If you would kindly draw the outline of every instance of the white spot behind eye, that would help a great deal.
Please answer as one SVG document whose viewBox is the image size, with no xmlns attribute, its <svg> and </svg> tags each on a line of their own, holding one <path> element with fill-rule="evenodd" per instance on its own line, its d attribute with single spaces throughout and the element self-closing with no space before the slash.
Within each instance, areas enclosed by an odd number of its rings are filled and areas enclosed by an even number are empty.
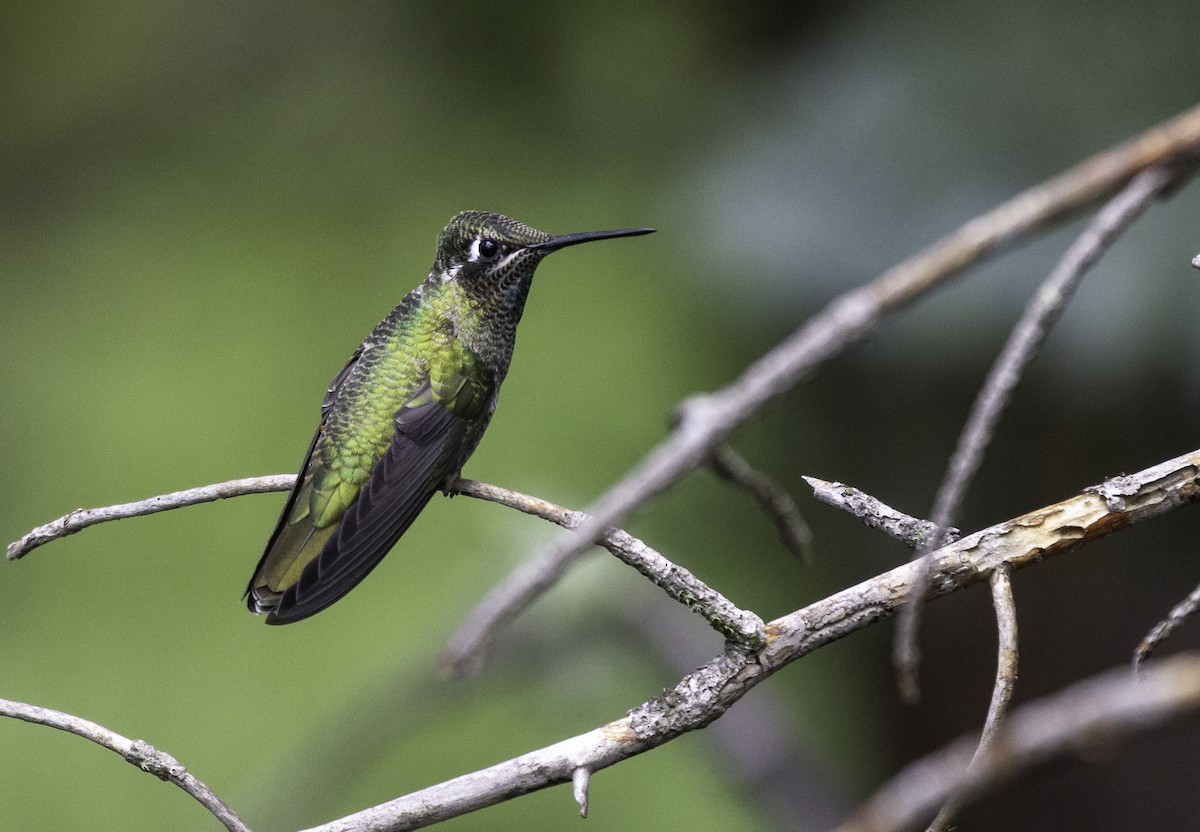
<svg viewBox="0 0 1200 832">
<path fill-rule="evenodd" d="M 482 239 L 477 238 L 472 241 L 469 250 L 468 261 L 473 263 L 478 261 L 480 256 L 479 247 Z"/>
</svg>

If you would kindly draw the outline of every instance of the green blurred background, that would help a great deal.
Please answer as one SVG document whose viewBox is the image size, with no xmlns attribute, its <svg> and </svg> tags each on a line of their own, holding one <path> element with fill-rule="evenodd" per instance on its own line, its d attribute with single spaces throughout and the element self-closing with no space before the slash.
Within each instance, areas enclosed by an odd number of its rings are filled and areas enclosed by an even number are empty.
<svg viewBox="0 0 1200 832">
<path fill-rule="evenodd" d="M 428 271 L 438 230 L 460 208 L 498 210 L 554 232 L 653 224 L 658 235 L 563 253 L 540 270 L 498 416 L 465 474 L 582 507 L 664 435 L 675 402 L 695 391 L 716 389 L 829 300 L 1004 198 L 1195 103 L 1200 20 L 1191 2 L 954 3 L 424 3 L 11 3 L 0 9 L 0 420 L 0 535 L 9 540 L 64 512 L 241 476 L 294 472 L 308 443 L 325 386 L 366 332 Z M 505 635 L 481 677 L 463 682 L 438 680 L 433 658 L 473 603 L 552 530 L 514 512 L 467 499 L 437 499 L 383 566 L 345 601 L 297 627 L 267 628 L 238 601 L 283 500 L 267 494 L 94 528 L 4 567 L 0 582 L 0 695 L 78 714 L 171 751 L 262 832 L 313 825 L 594 727 L 624 713 L 720 649 L 718 638 L 610 558 L 596 554 Z M 735 445 L 797 495 L 817 534 L 814 567 L 800 568 L 744 496 L 700 472 L 637 516 L 630 529 L 764 617 L 775 617 L 897 563 L 907 552 L 805 497 L 801 473 L 852 481 L 909 512 L 924 513 L 975 390 L 1023 302 L 1080 227 L 1077 223 L 995 262 L 897 318 L 742 431 Z M 925 702 L 913 710 L 898 705 L 887 660 L 891 626 L 876 627 L 822 650 L 772 679 L 712 727 L 595 776 L 588 829 L 823 829 L 904 762 L 980 724 L 990 691 L 995 634 L 985 590 L 933 604 L 925 624 Z M 1187 264 L 1200 246 L 1198 186 L 1153 209 L 1087 280 L 1006 419 L 959 525 L 973 529 L 1196 447 L 1200 432 L 1200 281 Z M 1196 512 L 1186 510 L 1018 576 L 1022 701 L 1126 660 L 1140 636 L 1196 583 Z M 217 823 L 187 797 L 78 738 L 10 721 L 0 724 L 0 829 L 214 829 Z M 1064 762 L 965 813 L 966 829 L 1119 829 L 1200 824 L 1198 725 L 1183 722 L 1090 768 Z M 447 823 L 450 830 L 576 828 L 569 788 L 559 787 Z M 1171 648 L 1200 643 L 1186 631 Z"/>
</svg>

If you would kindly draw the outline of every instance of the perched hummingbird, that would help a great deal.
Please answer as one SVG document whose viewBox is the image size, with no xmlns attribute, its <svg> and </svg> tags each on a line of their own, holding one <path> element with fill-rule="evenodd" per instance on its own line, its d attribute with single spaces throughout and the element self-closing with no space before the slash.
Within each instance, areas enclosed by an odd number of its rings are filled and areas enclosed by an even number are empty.
<svg viewBox="0 0 1200 832">
<path fill-rule="evenodd" d="M 582 242 L 651 233 L 654 229 L 640 228 L 552 236 L 500 214 L 466 210 L 452 218 L 441 234 L 431 273 L 370 334 L 330 384 L 322 402 L 320 422 L 294 486 L 246 592 L 249 610 L 268 614 L 267 624 L 289 624 L 317 613 L 344 596 L 381 561 L 437 491 L 450 486 L 477 445 L 495 410 L 498 392 L 511 362 L 516 332 L 537 266 L 548 253 Z"/>
</svg>

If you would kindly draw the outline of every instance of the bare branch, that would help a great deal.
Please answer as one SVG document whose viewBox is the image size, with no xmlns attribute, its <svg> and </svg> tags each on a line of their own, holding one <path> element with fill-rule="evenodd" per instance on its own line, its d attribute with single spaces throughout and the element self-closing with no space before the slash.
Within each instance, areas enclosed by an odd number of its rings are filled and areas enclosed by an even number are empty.
<svg viewBox="0 0 1200 832">
<path fill-rule="evenodd" d="M 229 832 L 251 832 L 241 819 L 206 785 L 192 774 L 173 757 L 141 740 L 131 740 L 96 723 L 63 712 L 0 698 L 0 715 L 54 728 L 80 736 L 119 754 L 128 762 L 162 780 L 171 782 L 192 796 L 221 822 Z"/>
<path fill-rule="evenodd" d="M 1011 700 L 1016 679 L 1018 658 L 1016 610 L 1007 566 L 1000 566 L 991 574 L 990 581 L 998 625 L 999 642 L 996 678 L 991 702 L 975 758 L 979 758 L 990 745 Z M 804 477 L 814 489 L 814 495 L 823 502 L 841 508 L 862 519 L 867 525 L 883 530 L 914 548 L 928 545 L 926 540 L 935 539 L 939 529 L 934 524 L 904 515 L 857 489 L 811 477 Z M 929 832 L 943 832 L 960 809 L 954 801 L 945 805 L 930 826 Z M 958 539 L 958 529 L 944 531 L 944 544 Z"/>
<path fill-rule="evenodd" d="M 419 828 L 554 785 L 572 782 L 579 767 L 593 773 L 711 723 L 753 687 L 793 661 L 826 644 L 892 615 L 907 599 L 917 578 L 918 562 L 911 561 L 767 624 L 765 644 L 754 650 L 728 645 L 724 653 L 685 677 L 671 689 L 630 711 L 627 716 L 588 732 L 473 773 L 467 774 L 308 830 L 312 832 L 396 832 Z M 1018 569 L 1067 552 L 1110 533 L 1200 499 L 1200 449 L 1138 473 L 1094 486 L 1069 499 L 977 532 L 930 554 L 933 579 L 927 592 L 936 598 L 987 579 L 998 568 Z M 965 769 L 972 755 L 969 748 L 959 763 Z M 1113 497 L 1114 488 L 1121 492 L 1120 502 Z"/>
<path fill-rule="evenodd" d="M 966 802 L 1035 764 L 1080 750 L 1095 742 L 1109 745 L 1114 736 L 1143 732 L 1177 716 L 1200 709 L 1200 657 L 1185 654 L 1162 662 L 1138 677 L 1114 671 L 1080 682 L 1055 695 L 1017 709 L 978 764 L 970 764 L 974 742 L 970 737 L 960 739 L 943 750 L 911 764 L 883 787 L 855 816 L 838 828 L 838 832 L 897 832 L 914 828 L 940 803 L 947 800 Z"/>
<path fill-rule="evenodd" d="M 815 477 L 804 476 L 805 481 L 813 488 L 814 496 L 822 502 L 847 512 L 856 517 L 869 527 L 880 530 L 911 548 L 927 546 L 930 540 L 938 540 L 937 546 L 956 541 L 961 536 L 958 529 L 945 529 L 937 536 L 938 527 L 926 520 L 910 516 L 891 507 L 874 497 L 858 489 L 839 482 L 826 481 Z"/>
<path fill-rule="evenodd" d="M 713 471 L 722 478 L 747 490 L 775 525 L 782 543 L 802 561 L 808 563 L 812 533 L 791 496 L 769 476 L 755 468 L 729 445 L 720 445 L 714 449 L 709 464 Z"/>
<path fill-rule="evenodd" d="M 1169 185 L 1181 181 L 1195 171 L 1194 164 L 1174 166 L 1158 166 L 1142 171 L 1115 197 L 1105 205 L 1068 250 L 1029 303 L 992 368 L 974 404 L 936 496 L 931 521 L 940 528 L 952 524 L 988 444 L 1020 378 L 1073 295 L 1085 273 Z M 917 643 L 922 592 L 916 592 L 912 606 L 901 613 L 898 621 L 893 657 L 901 693 L 911 702 L 918 697 L 919 648 Z"/>
<path fill-rule="evenodd" d="M 35 528 L 7 547 L 7 559 L 16 560 L 43 544 L 100 523 L 145 515 L 241 495 L 290 490 L 295 480 L 295 475 L 289 474 L 238 479 L 156 496 L 141 501 L 89 509 L 77 509 L 51 522 Z"/>
<path fill-rule="evenodd" d="M 706 462 L 712 450 L 772 399 L 810 377 L 820 365 L 859 341 L 888 313 L 894 312 L 994 253 L 1120 189 L 1144 168 L 1167 163 L 1200 149 L 1200 110 L 1197 106 L 1128 142 L 1098 155 L 982 214 L 939 242 L 895 266 L 870 283 L 842 295 L 744 371 L 738 380 L 714 394 L 690 398 L 681 405 L 679 426 L 622 479 L 586 509 L 594 518 L 574 535 L 560 535 L 529 558 L 488 594 L 452 639 L 455 662 L 471 663 L 483 651 L 498 621 L 512 619 L 558 579 L 604 529 L 621 523 L 633 510 Z"/>
<path fill-rule="evenodd" d="M 975 758 L 980 757 L 990 746 L 1011 702 L 1018 673 L 1019 654 L 1016 610 L 1009 571 L 1006 565 L 993 571 L 989 580 L 998 627 L 998 647 L 997 670 L 991 702 Z"/>
<path fill-rule="evenodd" d="M 1200 585 L 1169 612 L 1168 616 L 1157 624 L 1138 645 L 1133 655 L 1133 667 L 1135 672 L 1140 671 L 1143 662 L 1148 659 L 1159 644 L 1168 638 L 1195 615 L 1200 606 Z"/>
<path fill-rule="evenodd" d="M 764 626 L 761 618 L 752 612 L 742 610 L 682 567 L 674 564 L 640 540 L 618 529 L 609 529 L 598 542 L 619 559 L 634 568 L 673 598 L 699 614 L 724 636 L 732 641 L 754 646 L 762 643 Z M 9 559 L 18 558 L 37 546 L 102 522 L 139 516 L 239 495 L 289 490 L 295 481 L 295 475 L 276 475 L 234 480 L 153 497 L 136 502 L 91 509 L 80 509 L 33 530 L 8 547 Z M 482 482 L 459 479 L 448 491 L 507 506 L 570 529 L 585 523 L 589 518 L 543 499 Z"/>
<path fill-rule="evenodd" d="M 1008 566 L 1000 566 L 992 572 L 989 580 L 998 626 L 998 649 L 997 670 L 991 702 L 979 742 L 970 765 L 977 768 L 993 746 L 1012 699 L 1018 670 L 1018 649 L 1016 612 Z M 941 832 L 946 829 L 961 809 L 961 803 L 952 797 L 941 809 L 929 828 L 929 832 Z"/>
<path fill-rule="evenodd" d="M 1182 168 L 1155 167 L 1142 171 L 1116 196 L 1099 211 L 1094 219 L 1070 247 L 1030 301 L 993 366 L 972 408 L 935 501 L 934 522 L 943 514 L 947 521 L 957 512 L 985 451 L 1020 379 L 1076 291 L 1084 275 L 1164 190 L 1181 177 L 1193 173 L 1194 167 Z"/>
<path fill-rule="evenodd" d="M 699 614 L 717 631 L 734 642 L 751 646 L 760 646 L 764 637 L 764 623 L 755 613 L 741 609 L 680 566 L 673 563 L 640 540 L 619 529 L 607 529 L 597 542 L 626 564 L 630 565 L 673 598 Z M 454 492 L 502 504 L 541 518 L 568 529 L 578 528 L 591 520 L 587 515 L 572 511 L 545 500 L 481 482 L 460 479 L 449 489 Z M 447 670 L 460 673 L 468 673 L 476 669 L 469 664 L 446 660 L 446 654 L 455 655 L 453 640 L 439 660 Z M 507 619 L 495 619 L 498 626 Z"/>
</svg>

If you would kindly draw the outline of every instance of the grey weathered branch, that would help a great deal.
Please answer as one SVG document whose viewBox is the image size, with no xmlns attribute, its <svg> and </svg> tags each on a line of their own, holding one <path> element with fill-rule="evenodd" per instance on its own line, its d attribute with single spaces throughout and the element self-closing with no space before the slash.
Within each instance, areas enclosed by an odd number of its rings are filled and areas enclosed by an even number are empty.
<svg viewBox="0 0 1200 832">
<path fill-rule="evenodd" d="M 596 542 L 665 591 L 670 597 L 702 616 L 712 627 L 731 641 L 751 646 L 761 645 L 764 637 L 764 625 L 761 618 L 752 612 L 742 610 L 680 566 L 672 562 L 640 540 L 619 529 L 607 529 Z M 579 528 L 590 520 L 587 515 L 564 508 L 546 500 L 478 481 L 459 479 L 452 488 L 452 492 L 502 504 L 569 529 Z"/>
<path fill-rule="evenodd" d="M 1186 164 L 1159 165 L 1142 171 L 1097 213 L 1082 234 L 1075 240 L 1029 302 L 988 375 L 974 403 L 935 498 L 931 521 L 939 529 L 952 525 L 1001 416 L 1023 374 L 1078 287 L 1084 275 L 1164 190 L 1181 182 L 1195 172 L 1195 160 L 1189 157 Z M 917 699 L 919 650 L 917 642 L 921 604 L 914 603 L 902 612 L 897 625 L 893 655 L 901 691 L 909 701 Z M 933 547 L 928 544 L 917 552 L 918 558 Z M 913 598 L 920 598 L 924 593 L 916 592 Z"/>
<path fill-rule="evenodd" d="M 998 625 L 998 648 L 997 669 L 992 696 L 988 712 L 977 747 L 970 762 L 970 767 L 977 767 L 985 764 L 985 759 L 996 742 L 996 738 L 1008 713 L 1014 691 L 1017 676 L 1019 655 L 1018 650 L 1016 612 L 1008 566 L 1001 566 L 994 570 L 989 578 Z M 960 800 L 952 796 L 938 813 L 929 828 L 929 832 L 942 832 L 947 829 L 962 807 Z"/>
<path fill-rule="evenodd" d="M 975 757 L 980 757 L 991 745 L 1011 702 L 1018 673 L 1019 658 L 1017 616 L 1009 569 L 1005 565 L 993 571 L 989 579 L 994 609 L 997 613 L 998 637 L 997 669 L 991 701 Z"/>
<path fill-rule="evenodd" d="M 905 602 L 917 578 L 918 562 L 910 562 L 767 624 L 763 643 L 754 648 L 729 643 L 725 652 L 662 694 L 608 725 L 490 768 L 449 781 L 316 828 L 321 832 L 388 831 L 416 828 L 559 783 L 573 782 L 579 768 L 594 772 L 710 723 L 767 676 L 823 645 L 893 614 Z M 972 534 L 931 554 L 930 596 L 941 596 L 989 578 L 998 568 L 1019 569 L 1034 562 L 1063 553 L 1120 528 L 1163 513 L 1200 497 L 1200 454 L 1200 449 L 1132 475 L 1115 477 L 1075 497 Z M 566 510 L 527 497 L 523 509 L 542 515 Z M 463 482 L 463 492 L 481 494 L 493 487 Z M 264 490 L 256 486 L 242 493 Z"/>
<path fill-rule="evenodd" d="M 752 612 L 742 610 L 680 566 L 675 565 L 642 541 L 618 529 L 608 529 L 598 542 L 616 557 L 636 569 L 675 599 L 699 614 L 732 643 L 755 647 L 765 643 L 764 621 Z M 9 558 L 18 558 L 34 548 L 99 523 L 134 517 L 240 495 L 289 490 L 295 482 L 295 475 L 275 475 L 230 481 L 161 495 L 135 502 L 92 509 L 79 509 L 35 529 L 8 546 Z M 65 714 L 0 700 L 0 713 L 76 732 L 119 752 L 132 762 L 142 761 L 143 768 L 154 763 L 154 773 L 170 778 L 207 806 L 231 829 L 245 830 L 239 819 L 206 787 L 168 756 L 139 741 L 130 741 L 96 725 Z M 449 491 L 506 506 L 567 528 L 574 528 L 587 521 L 587 516 L 567 509 L 546 500 L 482 482 L 459 479 Z M 587 815 L 587 768 L 578 766 L 572 773 L 581 814 Z M 5 712 L 3 705 L 12 705 L 12 713 Z"/>
<path fill-rule="evenodd" d="M 91 721 L 59 711 L 0 698 L 0 715 L 54 728 L 80 736 L 119 754 L 128 762 L 162 780 L 171 782 L 192 796 L 221 822 L 229 832 L 251 832 L 241 819 L 207 786 L 170 755 L 141 740 L 132 740 Z"/>
<path fill-rule="evenodd" d="M 860 811 L 839 828 L 836 832 L 899 832 L 916 828 L 945 800 L 965 803 L 1032 766 L 1051 758 L 1076 753 L 1095 743 L 1107 750 L 1115 737 L 1144 732 L 1172 718 L 1200 710 L 1200 656 L 1186 654 L 1163 661 L 1135 678 L 1126 672 L 1113 671 L 1075 684 L 1058 694 L 1016 709 L 1003 727 L 988 752 L 972 762 L 974 740 L 967 736 L 938 752 L 909 765 L 879 791 Z"/>
<path fill-rule="evenodd" d="M 554 785 L 572 782 L 580 767 L 593 773 L 711 723 L 756 685 L 788 664 L 826 644 L 892 615 L 905 602 L 917 577 L 918 563 L 911 561 L 767 624 L 765 644 L 755 650 L 729 644 L 725 652 L 684 678 L 671 689 L 630 711 L 626 716 L 588 732 L 473 773 L 467 774 L 308 830 L 312 832 L 396 832 L 419 828 Z M 987 579 L 999 568 L 1015 570 L 1067 552 L 1124 527 L 1161 514 L 1200 498 L 1200 449 L 1132 475 L 1113 478 L 1074 497 L 979 531 L 931 553 L 930 597 L 942 596 Z M 960 762 L 966 768 L 972 755 L 969 749 Z"/>
<path fill-rule="evenodd" d="M 585 510 L 594 518 L 574 535 L 560 535 L 543 547 L 489 592 L 451 639 L 453 661 L 473 664 L 503 622 L 513 618 L 551 585 L 605 528 L 620 524 L 634 510 L 706 462 L 712 450 L 774 398 L 808 378 L 824 363 L 863 338 L 885 315 L 898 310 L 997 251 L 1116 192 L 1141 171 L 1151 166 L 1168 164 L 1196 153 L 1200 146 L 1200 106 L 1155 127 L 1131 141 L 1096 156 L 982 214 L 927 249 L 893 267 L 868 284 L 841 295 L 799 329 L 747 368 L 738 380 L 713 394 L 692 397 L 681 404 L 679 426 L 636 466 Z"/>
<path fill-rule="evenodd" d="M 619 529 L 608 529 L 597 543 L 661 588 L 671 597 L 703 617 L 711 626 L 728 639 L 753 646 L 762 643 L 764 624 L 758 615 L 741 609 L 683 568 L 673 563 L 642 541 Z M 295 475 L 272 475 L 229 481 L 156 496 L 140 501 L 92 509 L 79 509 L 31 531 L 7 547 L 9 559 L 17 559 L 36 547 L 99 523 L 134 517 L 240 495 L 289 490 L 295 481 Z M 543 499 L 479 481 L 459 479 L 448 491 L 507 506 L 569 529 L 577 528 L 589 519 L 586 515 L 572 511 Z"/>
<path fill-rule="evenodd" d="M 736 382 L 714 393 L 683 402 L 679 427 L 621 482 L 596 501 L 589 516 L 555 509 L 578 518 L 575 536 L 558 538 L 492 592 L 454 644 L 454 661 L 460 665 L 477 657 L 499 624 L 514 616 L 561 575 L 579 552 L 607 533 L 630 512 L 710 459 L 713 450 L 772 399 L 811 376 L 822 363 L 856 343 L 882 319 L 1007 245 L 1116 191 L 1145 168 L 1174 162 L 1200 148 L 1200 111 L 1198 107 L 1122 146 L 1094 158 L 976 218 L 951 235 L 864 286 L 843 295 L 746 370 Z M 577 771 L 593 772 L 710 723 L 760 681 L 814 649 L 895 613 L 918 585 L 920 565 L 911 562 L 770 623 L 756 640 L 762 623 L 746 618 L 745 638 L 659 696 L 601 728 L 473 774 L 469 774 L 320 827 L 321 832 L 415 828 L 558 783 L 577 782 Z M 1074 498 L 979 532 L 929 554 L 928 596 L 935 597 L 987 579 L 1000 568 L 1017 569 L 1196 499 L 1200 489 L 1200 450 L 1128 477 L 1114 478 Z M 240 494 L 287 489 L 293 479 L 259 477 L 253 490 L 238 490 L 237 481 L 105 509 L 79 510 L 35 530 L 9 547 L 9 558 L 17 558 L 38 545 L 97 523 Z M 171 759 L 128 740 L 133 761 L 143 761 L 159 775 L 187 774 Z"/>
<path fill-rule="evenodd" d="M 936 539 L 939 546 L 952 542 L 960 537 L 960 530 L 952 528 L 939 531 L 938 527 L 929 521 L 908 515 L 887 505 L 880 500 L 858 489 L 839 482 L 832 482 L 809 476 L 804 476 L 805 481 L 813 488 L 814 495 L 818 500 L 855 516 L 867 526 L 883 532 L 914 549 L 926 546 L 929 540 Z"/>
<path fill-rule="evenodd" d="M 1008 566 L 1000 565 L 992 572 L 989 578 L 998 625 L 998 648 L 997 669 L 991 702 L 972 765 L 976 765 L 994 741 L 1012 698 L 1017 675 L 1018 653 L 1016 612 Z M 917 549 L 928 547 L 927 540 L 942 538 L 942 546 L 959 538 L 958 529 L 941 529 L 931 522 L 908 516 L 855 488 L 806 476 L 805 480 L 813 487 L 815 496 L 823 502 L 851 513 L 869 526 L 879 529 Z M 943 807 L 929 827 L 929 832 L 941 832 L 947 828 L 960 808 L 958 803 L 950 801 Z"/>
<path fill-rule="evenodd" d="M 233 480 L 156 496 L 144 500 L 91 509 L 77 509 L 51 522 L 35 528 L 7 546 L 7 559 L 12 560 L 19 559 L 34 549 L 49 542 L 72 534 L 99 523 L 141 516 L 241 495 L 290 490 L 296 475 L 274 475 Z"/>
</svg>

